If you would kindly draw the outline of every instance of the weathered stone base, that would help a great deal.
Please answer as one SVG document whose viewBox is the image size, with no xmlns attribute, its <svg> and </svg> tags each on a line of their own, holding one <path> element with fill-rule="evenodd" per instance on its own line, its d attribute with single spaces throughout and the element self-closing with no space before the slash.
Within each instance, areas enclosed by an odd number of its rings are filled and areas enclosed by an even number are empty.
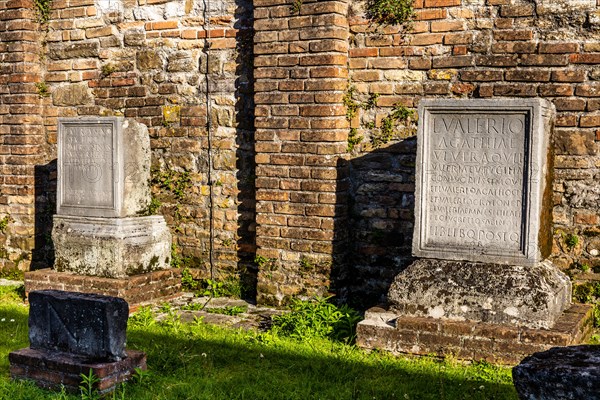
<svg viewBox="0 0 600 400">
<path fill-rule="evenodd" d="M 520 399 L 525 400 L 552 400 L 556 399 L 567 400 L 600 400 L 600 346 L 594 345 L 586 345 L 582 346 L 562 347 L 553 348 L 544 352 L 534 354 L 526 358 L 512 370 L 514 384 Z"/>
<path fill-rule="evenodd" d="M 171 235 L 163 216 L 154 216 L 121 218 L 79 217 L 54 215 L 52 237 L 55 249 L 55 262 L 54 266 L 57 271 L 113 278 L 124 278 L 128 276 L 168 268 L 171 256 Z"/>
<path fill-rule="evenodd" d="M 571 283 L 568 277 L 548 261 L 529 266 L 428 259 L 419 259 L 397 275 L 389 290 L 388 297 L 391 309 L 399 315 L 450 319 L 459 321 L 464 320 L 478 321 L 496 324 L 508 324 L 533 328 L 551 328 L 562 313 L 571 304 Z"/>
<path fill-rule="evenodd" d="M 27 295 L 30 291 L 51 289 L 78 292 L 99 294 L 123 298 L 129 303 L 130 310 L 141 303 L 171 298 L 177 296 L 181 291 L 181 273 L 179 269 L 171 269 L 151 272 L 120 279 L 107 278 L 79 275 L 63 272 L 59 272 L 49 269 L 45 269 L 25 273 L 25 291 Z"/>
<path fill-rule="evenodd" d="M 467 321 L 453 321 L 433 318 L 400 316 L 382 308 L 372 308 L 366 312 L 365 319 L 358 324 L 357 333 L 357 342 L 359 346 L 369 349 L 382 349 L 396 354 L 405 353 L 423 355 L 453 356 L 460 359 L 473 360 L 484 360 L 495 363 L 515 365 L 528 355 L 556 346 L 563 346 L 581 343 L 590 335 L 592 327 L 592 305 L 575 304 L 562 314 L 552 329 L 534 329 L 523 327 Z"/>
<path fill-rule="evenodd" d="M 81 374 L 88 375 L 90 370 L 98 380 L 95 388 L 101 394 L 113 391 L 117 385 L 129 379 L 135 372 L 136 368 L 146 369 L 146 355 L 142 352 L 131 350 L 126 350 L 127 357 L 120 361 L 112 362 L 95 362 L 85 357 L 67 353 L 39 350 L 34 350 L 30 348 L 24 348 L 9 354 L 10 372 L 12 378 L 32 380 L 39 386 L 47 389 L 60 390 L 63 385 L 68 392 L 79 392 L 79 386 L 82 380 Z"/>
</svg>

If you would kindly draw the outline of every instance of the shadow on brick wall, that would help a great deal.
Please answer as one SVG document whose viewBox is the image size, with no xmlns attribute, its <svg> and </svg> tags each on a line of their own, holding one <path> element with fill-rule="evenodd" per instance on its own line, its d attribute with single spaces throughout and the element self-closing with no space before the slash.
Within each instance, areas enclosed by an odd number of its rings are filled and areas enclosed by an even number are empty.
<svg viewBox="0 0 600 400">
<path fill-rule="evenodd" d="M 34 248 L 32 249 L 31 264 L 30 270 L 33 270 L 52 267 L 54 262 L 54 248 L 51 236 L 53 216 L 56 212 L 56 183 L 57 163 L 56 159 L 44 165 L 36 165 L 34 170 L 35 178 L 35 208 L 34 231 Z"/>
<path fill-rule="evenodd" d="M 235 99 L 236 143 L 237 147 L 236 162 L 238 188 L 237 201 L 238 205 L 237 242 L 237 249 L 238 265 L 243 297 L 254 301 L 256 297 L 257 276 L 258 272 L 254 260 L 256 252 L 255 224 L 256 216 L 255 159 L 254 136 L 255 129 L 254 122 L 254 102 L 253 53 L 254 31 L 252 27 L 252 5 L 244 0 L 237 0 L 236 21 L 235 27 L 238 31 L 236 38 L 236 45 L 237 55 L 236 64 Z"/>
<path fill-rule="evenodd" d="M 363 309 L 385 302 L 388 289 L 394 277 L 412 262 L 411 245 L 414 226 L 414 207 L 416 138 L 409 138 L 382 149 L 378 149 L 348 161 L 347 173 L 348 187 L 345 205 L 347 212 L 347 237 L 345 249 L 345 263 L 335 270 L 335 279 L 339 288 L 338 294 L 341 299 L 355 307 Z"/>
</svg>

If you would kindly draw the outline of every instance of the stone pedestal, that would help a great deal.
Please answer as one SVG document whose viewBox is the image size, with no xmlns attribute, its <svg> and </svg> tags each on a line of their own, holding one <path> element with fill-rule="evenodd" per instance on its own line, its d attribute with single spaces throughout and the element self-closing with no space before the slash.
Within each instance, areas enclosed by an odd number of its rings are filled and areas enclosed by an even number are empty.
<svg viewBox="0 0 600 400">
<path fill-rule="evenodd" d="M 423 354 L 423 349 L 440 354 L 478 355 L 477 349 L 488 357 L 505 354 L 512 349 L 515 354 L 528 354 L 552 344 L 552 340 L 538 339 L 539 346 L 528 346 L 522 335 L 528 330 L 537 330 L 537 336 L 571 333 L 571 338 L 562 336 L 561 343 L 570 344 L 587 336 L 587 328 L 553 332 L 565 318 L 572 319 L 575 326 L 587 326 L 587 313 L 565 317 L 565 310 L 571 310 L 571 284 L 568 278 L 547 260 L 552 248 L 552 155 L 550 141 L 554 112 L 553 104 L 540 99 L 452 100 L 448 99 L 431 99 L 420 102 L 415 201 L 415 230 L 413 236 L 412 255 L 420 258 L 396 277 L 388 293 L 388 307 L 360 324 L 357 341 L 364 346 Z M 507 341 L 496 345 L 496 340 Z"/>
<path fill-rule="evenodd" d="M 129 306 L 122 298 L 53 290 L 30 292 L 29 337 L 30 347 L 9 353 L 11 378 L 16 379 L 30 379 L 43 388 L 60 389 L 62 385 L 71 392 L 77 392 L 82 379 L 81 375 L 87 375 L 91 372 L 98 380 L 93 387 L 101 394 L 114 390 L 116 385 L 130 378 L 135 372 L 136 368 L 146 369 L 146 357 L 144 353 L 125 349 L 127 324 L 129 311 Z"/>
<path fill-rule="evenodd" d="M 55 271 L 111 278 L 125 278 L 132 275 L 145 273 L 168 268 L 171 256 L 171 234 L 162 216 L 113 218 L 62 216 L 55 215 L 52 236 L 56 252 Z"/>
<path fill-rule="evenodd" d="M 536 329 L 541 328 L 551 328 L 571 302 L 571 283 L 568 277 L 547 261 L 530 266 L 524 266 L 425 259 L 416 261 L 396 277 L 388 293 L 388 299 L 391 311 L 404 316 L 440 318 L 456 321 L 478 321 L 497 324 L 508 324 Z"/>
<path fill-rule="evenodd" d="M 54 217 L 52 235 L 55 251 L 54 271 L 43 270 L 25 273 L 26 294 L 33 290 L 56 289 L 108 295 L 122 297 L 133 304 L 171 297 L 180 290 L 179 273 L 170 269 L 172 237 L 163 216 L 144 216 L 151 201 L 149 184 L 150 176 L 150 140 L 146 126 L 135 121 L 116 117 L 88 117 L 84 118 L 59 118 L 58 139 L 57 213 Z"/>
</svg>

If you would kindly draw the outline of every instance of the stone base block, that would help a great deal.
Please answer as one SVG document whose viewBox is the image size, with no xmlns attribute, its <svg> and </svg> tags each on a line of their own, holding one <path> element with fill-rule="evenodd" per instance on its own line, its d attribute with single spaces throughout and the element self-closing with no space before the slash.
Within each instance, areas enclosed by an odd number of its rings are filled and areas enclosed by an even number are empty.
<svg viewBox="0 0 600 400">
<path fill-rule="evenodd" d="M 63 272 L 59 272 L 49 269 L 43 269 L 25 273 L 25 288 L 26 294 L 35 290 L 46 290 L 50 289 L 74 292 L 91 293 L 123 298 L 128 302 L 131 309 L 142 303 L 168 299 L 178 296 L 181 291 L 181 272 L 178 268 L 151 272 L 119 279 L 86 276 Z"/>
<path fill-rule="evenodd" d="M 426 259 L 421 259 L 416 261 L 396 277 L 389 290 L 388 297 L 391 309 L 400 315 L 423 317 L 441 318 L 460 321 L 465 320 L 539 328 L 551 328 L 562 313 L 571 304 L 571 283 L 568 277 L 549 262 L 545 261 L 531 266 L 525 266 Z"/>
<path fill-rule="evenodd" d="M 600 346 L 594 345 L 583 345 L 585 346 L 558 347 L 542 352 L 534 354 L 526 358 L 512 370 L 514 385 L 521 400 L 552 400 L 556 399 L 567 400 L 600 400 Z"/>
<path fill-rule="evenodd" d="M 124 278 L 128 276 L 169 268 L 171 253 L 171 235 L 163 216 L 132 217 L 126 218 L 74 217 L 54 215 L 52 237 L 55 248 L 55 269 L 60 272 L 71 272 L 83 275 L 89 275 L 113 278 Z"/>
<path fill-rule="evenodd" d="M 528 355 L 556 346 L 563 346 L 582 343 L 588 338 L 592 330 L 592 305 L 574 304 L 560 316 L 552 329 L 535 329 L 506 325 L 467 321 L 454 321 L 423 317 L 400 316 L 388 310 L 376 307 L 367 311 L 364 320 L 359 323 L 357 329 L 357 344 L 362 348 L 386 350 L 396 354 L 406 353 L 408 354 L 445 356 L 449 355 L 466 360 L 484 360 L 495 363 L 515 365 Z"/>
<path fill-rule="evenodd" d="M 146 369 L 146 355 L 142 352 L 130 350 L 126 350 L 126 358 L 113 362 L 98 362 L 85 357 L 61 352 L 56 352 L 24 348 L 9 354 L 10 370 L 11 378 L 32 380 L 40 387 L 59 391 L 63 385 L 68 392 L 79 392 L 79 386 L 82 380 L 81 374 L 88 375 L 90 370 L 98 380 L 95 387 L 100 394 L 111 392 L 121 383 L 128 380 L 135 372 L 136 368 Z"/>
</svg>

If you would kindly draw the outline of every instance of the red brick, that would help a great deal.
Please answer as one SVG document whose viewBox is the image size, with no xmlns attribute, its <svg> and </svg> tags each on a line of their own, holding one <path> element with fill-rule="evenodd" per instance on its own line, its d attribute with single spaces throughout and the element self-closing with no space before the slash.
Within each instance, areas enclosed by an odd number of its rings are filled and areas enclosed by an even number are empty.
<svg viewBox="0 0 600 400">
<path fill-rule="evenodd" d="M 473 62 L 473 56 L 455 56 L 453 57 L 445 56 L 443 57 L 437 57 L 433 59 L 433 68 L 450 68 L 465 67 L 472 66 Z"/>
<path fill-rule="evenodd" d="M 494 95 L 499 96 L 514 96 L 529 97 L 533 97 L 537 95 L 537 88 L 535 85 L 523 84 L 495 84 L 494 87 Z"/>
<path fill-rule="evenodd" d="M 517 17 L 534 16 L 534 4 L 524 4 L 522 5 L 505 5 L 501 6 L 500 13 L 501 17 Z"/>
<path fill-rule="evenodd" d="M 542 55 L 526 54 L 520 56 L 520 61 L 522 65 L 539 66 L 565 66 L 569 64 L 569 60 L 567 55 L 562 55 L 544 54 Z"/>
<path fill-rule="evenodd" d="M 461 80 L 465 81 L 469 81 L 494 82 L 503 80 L 503 75 L 504 75 L 503 71 L 491 70 L 469 70 L 465 71 L 461 71 L 460 74 Z"/>
<path fill-rule="evenodd" d="M 436 9 L 432 10 L 416 10 L 415 15 L 415 20 L 420 21 L 427 20 L 444 19 L 447 17 L 447 13 L 446 9 Z"/>
<path fill-rule="evenodd" d="M 431 32 L 442 32 L 457 31 L 464 30 L 464 23 L 461 21 L 431 21 Z"/>
<path fill-rule="evenodd" d="M 557 54 L 572 53 L 579 51 L 579 44 L 575 43 L 566 43 L 562 42 L 554 43 L 543 42 L 539 44 L 539 53 L 553 53 Z"/>
<path fill-rule="evenodd" d="M 571 63 L 580 64 L 600 64 L 600 53 L 586 53 L 582 54 L 570 54 L 569 59 Z"/>
<path fill-rule="evenodd" d="M 538 82 L 548 82 L 550 79 L 550 71 L 541 69 L 519 69 L 517 70 L 510 70 L 506 72 L 505 77 L 506 81 L 515 81 Z"/>
<path fill-rule="evenodd" d="M 446 7 L 457 6 L 461 5 L 461 0 L 424 0 L 424 7 L 426 8 L 441 7 Z"/>
<path fill-rule="evenodd" d="M 585 110 L 586 104 L 585 100 L 581 99 L 552 99 L 557 111 L 581 111 Z"/>
<path fill-rule="evenodd" d="M 573 86 L 568 84 L 546 84 L 540 85 L 539 92 L 540 96 L 548 97 L 557 96 L 572 96 L 574 92 Z"/>
<path fill-rule="evenodd" d="M 580 119 L 580 127 L 588 128 L 589 127 L 600 127 L 600 115 L 582 115 Z"/>
<path fill-rule="evenodd" d="M 533 30 L 503 30 L 501 31 L 497 30 L 493 32 L 494 38 L 497 40 L 506 41 L 533 40 Z"/>
<path fill-rule="evenodd" d="M 586 71 L 582 70 L 570 69 L 565 70 L 552 71 L 552 81 L 561 82 L 583 82 L 586 77 Z"/>
</svg>

